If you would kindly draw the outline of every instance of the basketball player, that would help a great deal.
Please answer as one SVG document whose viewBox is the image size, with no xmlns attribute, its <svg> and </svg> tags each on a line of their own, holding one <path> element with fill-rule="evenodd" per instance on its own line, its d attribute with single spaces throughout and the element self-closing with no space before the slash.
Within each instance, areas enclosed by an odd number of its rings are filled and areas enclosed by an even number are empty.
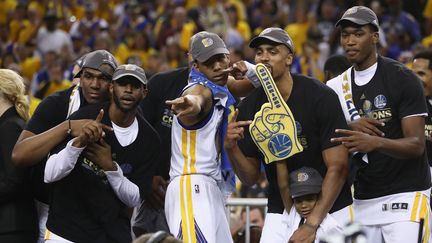
<svg viewBox="0 0 432 243">
<path fill-rule="evenodd" d="M 171 233 L 185 242 L 232 242 L 229 226 L 225 213 L 225 203 L 223 191 L 223 182 L 226 176 L 231 176 L 221 172 L 225 164 L 222 143 L 228 121 L 227 117 L 235 100 L 225 86 L 227 82 L 229 69 L 229 53 L 222 39 L 213 33 L 203 31 L 196 34 L 192 37 L 189 51 L 194 63 L 190 74 L 189 83 L 183 90 L 180 97 L 167 102 L 172 108 L 175 114 L 172 125 L 172 139 L 170 179 L 166 194 L 165 209 L 166 216 Z"/>
<path fill-rule="evenodd" d="M 430 214 L 429 201 L 431 182 L 429 167 L 426 160 L 424 128 L 427 111 L 421 83 L 414 73 L 398 62 L 378 55 L 376 46 L 379 40 L 379 29 L 378 18 L 371 9 L 361 6 L 356 6 L 347 10 L 337 24 L 341 29 L 340 41 L 348 59 L 354 66 L 336 79 L 334 87 L 337 92 L 348 119 L 353 118 L 350 124 L 352 130 L 338 129 L 337 133 L 343 136 L 331 141 L 340 142 L 351 152 L 355 153 L 353 160 L 358 165 L 354 186 L 354 209 L 356 220 L 364 227 L 369 242 L 418 242 L 420 228 L 422 242 L 430 242 Z M 424 221 L 423 228 L 419 227 L 422 218 Z"/>
<path fill-rule="evenodd" d="M 292 242 L 313 242 L 318 227 L 328 212 L 332 213 L 342 226 L 349 221 L 349 206 L 353 201 L 348 187 L 345 182 L 348 174 L 348 152 L 343 146 L 329 141 L 335 134 L 335 129 L 340 126 L 347 127 L 342 111 L 338 102 L 337 95 L 330 89 L 317 80 L 304 76 L 289 73 L 294 56 L 293 42 L 285 31 L 279 28 L 268 28 L 250 42 L 249 46 L 255 49 L 255 62 L 264 64 L 268 68 L 283 99 L 292 111 L 297 129 L 297 138 L 303 147 L 303 151 L 285 160 L 290 172 L 305 166 L 317 169 L 323 178 L 321 195 L 305 223 L 296 230 L 291 238 Z M 239 104 L 238 122 L 233 118 L 228 127 L 225 145 L 234 169 L 242 182 L 251 185 L 257 182 L 260 171 L 260 161 L 264 161 L 264 155 L 255 144 L 248 129 L 242 126 L 247 125 L 246 121 L 253 120 L 255 115 L 268 100 L 263 87 L 256 89 Z M 287 213 L 284 207 L 278 185 L 275 163 L 264 164 L 270 188 L 268 203 L 268 210 L 262 235 L 261 242 L 288 242 L 289 238 L 286 221 Z M 288 177 L 282 179 L 288 182 Z"/>
</svg>

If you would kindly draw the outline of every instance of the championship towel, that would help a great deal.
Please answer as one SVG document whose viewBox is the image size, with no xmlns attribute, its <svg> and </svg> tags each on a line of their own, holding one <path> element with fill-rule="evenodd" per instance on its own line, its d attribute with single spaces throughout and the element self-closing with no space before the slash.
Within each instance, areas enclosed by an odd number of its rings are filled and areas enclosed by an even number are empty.
<svg viewBox="0 0 432 243">
<path fill-rule="evenodd" d="M 340 75 L 328 81 L 327 85 L 334 90 L 337 94 L 345 116 L 347 122 L 351 122 L 360 118 L 359 114 L 355 107 L 352 99 L 351 78 L 352 67 L 348 69 Z"/>
<path fill-rule="evenodd" d="M 354 72 L 352 66 L 340 75 L 328 81 L 327 85 L 337 93 L 345 118 L 348 123 L 361 118 L 354 105 L 352 97 L 351 73 Z M 365 162 L 368 163 L 368 158 L 366 154 L 356 152 L 352 154 L 358 157 Z"/>
<path fill-rule="evenodd" d="M 290 109 L 281 96 L 271 75 L 267 68 L 262 64 L 256 64 L 256 73 L 261 83 L 269 102 L 263 104 L 260 110 L 255 114 L 254 119 L 250 125 L 249 130 L 253 141 L 264 155 L 266 164 L 288 158 L 295 154 L 303 151 L 303 148 L 297 138 L 297 130 L 295 120 Z"/>
</svg>

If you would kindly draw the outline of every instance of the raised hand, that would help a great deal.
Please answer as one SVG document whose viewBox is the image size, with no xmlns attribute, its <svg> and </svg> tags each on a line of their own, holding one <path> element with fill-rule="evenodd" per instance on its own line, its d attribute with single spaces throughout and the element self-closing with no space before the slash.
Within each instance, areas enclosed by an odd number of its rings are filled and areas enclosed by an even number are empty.
<svg viewBox="0 0 432 243">
<path fill-rule="evenodd" d="M 225 149 L 230 149 L 234 148 L 237 144 L 237 141 L 243 138 L 244 138 L 244 130 L 243 126 L 247 126 L 251 124 L 253 122 L 251 121 L 237 121 L 236 122 L 239 111 L 240 110 L 236 109 L 231 118 L 227 127 L 227 130 L 224 142 L 224 145 Z"/>
<path fill-rule="evenodd" d="M 101 123 L 101 122 L 104 112 L 105 111 L 101 110 L 95 120 L 91 120 L 84 124 L 80 131 L 78 136 L 73 144 L 74 146 L 79 147 L 84 147 L 88 145 L 90 143 L 96 142 L 98 141 L 105 136 L 105 131 L 103 130 L 107 130 L 111 131 L 113 129 L 109 127 Z"/>
<path fill-rule="evenodd" d="M 244 77 L 246 73 L 248 70 L 247 66 L 244 61 L 239 61 L 235 63 L 234 63 L 231 68 L 230 73 L 236 80 L 240 80 L 245 78 Z"/>
<path fill-rule="evenodd" d="M 166 104 L 171 105 L 171 108 L 177 116 L 177 117 L 192 116 L 197 115 L 201 110 L 201 106 L 199 101 L 198 100 L 197 96 L 193 95 L 186 95 L 181 97 L 180 97 L 173 100 L 168 100 L 167 99 Z"/>
<path fill-rule="evenodd" d="M 281 96 L 273 79 L 270 73 L 263 64 L 256 64 L 256 72 L 267 96 L 269 102 L 262 105 L 261 110 L 256 113 L 253 121 L 249 128 L 250 133 L 252 138 L 261 151 L 265 156 L 265 162 L 268 163 L 285 159 L 304 150 L 303 148 L 297 139 L 297 132 L 294 118 L 289 108 Z"/>
</svg>

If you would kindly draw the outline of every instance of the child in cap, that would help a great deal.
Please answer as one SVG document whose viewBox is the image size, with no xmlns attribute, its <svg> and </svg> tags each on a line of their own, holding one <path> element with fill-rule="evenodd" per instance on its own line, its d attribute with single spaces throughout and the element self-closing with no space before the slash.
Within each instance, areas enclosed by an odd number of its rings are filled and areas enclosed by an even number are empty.
<svg viewBox="0 0 432 243">
<path fill-rule="evenodd" d="M 286 222 L 290 230 L 289 237 L 295 232 L 299 226 L 303 224 L 307 225 L 307 218 L 315 206 L 320 194 L 323 179 L 317 170 L 309 167 L 303 167 L 294 171 L 289 174 L 289 197 L 285 205 L 288 215 Z M 319 242 L 321 236 L 329 234 L 342 233 L 342 228 L 334 218 L 329 213 L 327 215 L 319 226 L 316 232 L 317 232 L 315 242 Z"/>
</svg>

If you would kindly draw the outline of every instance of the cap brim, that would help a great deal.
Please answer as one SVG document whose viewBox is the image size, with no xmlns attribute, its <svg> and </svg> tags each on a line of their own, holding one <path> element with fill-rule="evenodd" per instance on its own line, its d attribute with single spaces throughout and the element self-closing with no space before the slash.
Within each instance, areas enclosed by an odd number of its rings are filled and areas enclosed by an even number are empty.
<svg viewBox="0 0 432 243">
<path fill-rule="evenodd" d="M 249 44 L 250 49 L 251 48 L 255 48 L 258 47 L 258 46 L 261 42 L 265 40 L 269 40 L 273 42 L 281 44 L 286 44 L 280 41 L 275 38 L 267 36 L 258 36 L 254 38 L 253 38 Z"/>
<path fill-rule="evenodd" d="M 302 185 L 300 186 L 291 186 L 290 191 L 290 195 L 292 198 L 296 198 L 302 196 L 312 194 L 318 194 L 321 190 L 321 185 Z"/>
<path fill-rule="evenodd" d="M 206 61 L 212 57 L 213 56 L 219 54 L 230 54 L 230 53 L 227 48 L 221 47 L 220 48 L 216 48 L 207 53 L 206 54 L 196 58 L 197 61 L 201 62 L 201 63 Z"/>
<path fill-rule="evenodd" d="M 124 73 L 116 74 L 114 75 L 112 79 L 114 81 L 116 81 L 121 78 L 124 77 L 130 76 L 135 78 L 140 82 L 145 85 L 148 83 L 142 79 L 143 78 L 135 74 L 127 72 L 122 72 Z"/>
<path fill-rule="evenodd" d="M 367 21 L 355 18 L 349 17 L 345 17 L 347 18 L 343 18 L 338 21 L 335 26 L 337 27 L 342 24 L 341 23 L 346 21 L 354 23 L 358 25 L 362 25 L 373 24 Z"/>
</svg>

